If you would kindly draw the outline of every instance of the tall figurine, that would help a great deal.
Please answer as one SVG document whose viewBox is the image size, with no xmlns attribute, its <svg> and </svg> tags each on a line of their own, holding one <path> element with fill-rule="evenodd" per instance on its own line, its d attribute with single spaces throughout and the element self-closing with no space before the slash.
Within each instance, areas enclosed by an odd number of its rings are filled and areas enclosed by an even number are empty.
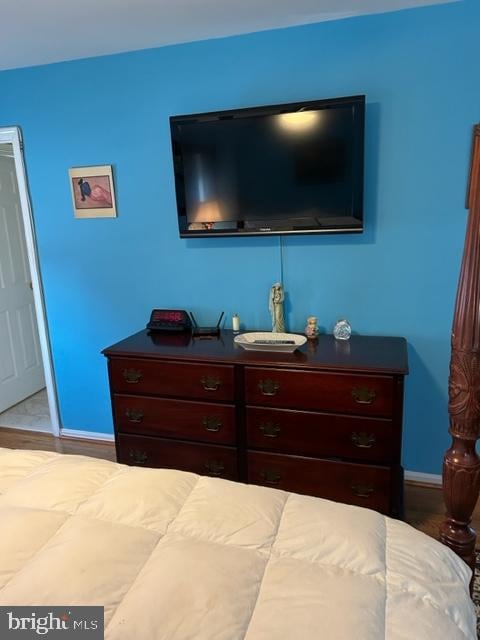
<svg viewBox="0 0 480 640">
<path fill-rule="evenodd" d="M 272 331 L 281 333 L 285 331 L 285 327 L 283 303 L 285 299 L 285 295 L 282 283 L 276 283 L 271 288 L 269 298 L 269 308 L 272 318 Z"/>
</svg>

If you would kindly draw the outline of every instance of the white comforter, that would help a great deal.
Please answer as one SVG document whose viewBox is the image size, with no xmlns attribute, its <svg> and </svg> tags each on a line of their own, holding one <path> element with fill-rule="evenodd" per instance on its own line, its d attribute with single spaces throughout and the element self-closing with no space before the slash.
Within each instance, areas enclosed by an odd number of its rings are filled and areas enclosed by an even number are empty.
<svg viewBox="0 0 480 640">
<path fill-rule="evenodd" d="M 27 604 L 104 604 L 108 640 L 314 640 L 475 640 L 475 616 L 467 590 L 471 572 L 451 551 L 411 527 L 368 510 L 264 488 L 211 479 L 177 471 L 132 468 L 96 459 L 43 452 L 0 449 L 0 605 Z"/>
</svg>

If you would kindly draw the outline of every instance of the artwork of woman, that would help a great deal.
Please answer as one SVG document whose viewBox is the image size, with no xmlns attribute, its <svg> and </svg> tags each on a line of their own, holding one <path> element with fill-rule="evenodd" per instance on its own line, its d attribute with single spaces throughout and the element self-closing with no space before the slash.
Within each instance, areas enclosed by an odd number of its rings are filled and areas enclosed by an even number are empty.
<svg viewBox="0 0 480 640">
<path fill-rule="evenodd" d="M 95 183 L 91 186 L 89 181 L 81 177 L 78 182 L 82 201 L 86 201 L 88 197 L 95 202 L 99 206 L 103 206 L 112 207 L 112 200 L 109 191 L 99 184 Z"/>
<path fill-rule="evenodd" d="M 269 308 L 272 319 L 272 332 L 285 332 L 285 327 L 283 303 L 285 299 L 285 295 L 282 283 L 276 283 L 270 288 L 269 303 Z"/>
<path fill-rule="evenodd" d="M 74 214 L 76 218 L 108 218 L 117 216 L 115 200 L 115 195 L 113 178 L 112 165 L 97 165 L 99 166 L 73 167 L 69 169 L 69 179 L 72 196 Z"/>
</svg>

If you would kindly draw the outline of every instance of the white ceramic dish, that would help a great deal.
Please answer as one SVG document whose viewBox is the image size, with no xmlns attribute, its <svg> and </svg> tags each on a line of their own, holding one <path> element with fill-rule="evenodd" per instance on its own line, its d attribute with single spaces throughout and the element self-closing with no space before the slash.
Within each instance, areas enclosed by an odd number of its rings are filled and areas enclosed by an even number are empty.
<svg viewBox="0 0 480 640">
<path fill-rule="evenodd" d="M 235 343 L 247 350 L 273 352 L 292 353 L 299 347 L 305 344 L 307 340 L 305 336 L 297 334 L 266 332 L 251 332 L 238 335 L 234 339 Z"/>
</svg>

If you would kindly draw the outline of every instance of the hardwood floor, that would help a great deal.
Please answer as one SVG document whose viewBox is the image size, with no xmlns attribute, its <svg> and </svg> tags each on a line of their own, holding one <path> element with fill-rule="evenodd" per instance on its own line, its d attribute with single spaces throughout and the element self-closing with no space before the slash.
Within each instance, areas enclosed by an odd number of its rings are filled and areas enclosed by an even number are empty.
<svg viewBox="0 0 480 640">
<path fill-rule="evenodd" d="M 0 447 L 9 448 L 28 449 L 54 451 L 61 453 L 83 455 L 115 461 L 115 450 L 114 443 L 107 442 L 64 437 L 58 438 L 48 434 L 0 427 Z"/>
<path fill-rule="evenodd" d="M 83 455 L 115 461 L 115 449 L 113 443 L 64 437 L 56 438 L 48 434 L 4 428 L 0 428 L 0 447 L 26 449 L 36 449 L 54 451 L 61 453 Z M 443 519 L 444 511 L 442 493 L 440 487 L 407 482 L 405 486 L 405 499 L 406 521 L 415 527 L 434 537 L 438 537 L 438 528 Z M 478 503 L 473 518 L 473 525 L 477 531 L 480 531 L 480 507 Z"/>
</svg>

